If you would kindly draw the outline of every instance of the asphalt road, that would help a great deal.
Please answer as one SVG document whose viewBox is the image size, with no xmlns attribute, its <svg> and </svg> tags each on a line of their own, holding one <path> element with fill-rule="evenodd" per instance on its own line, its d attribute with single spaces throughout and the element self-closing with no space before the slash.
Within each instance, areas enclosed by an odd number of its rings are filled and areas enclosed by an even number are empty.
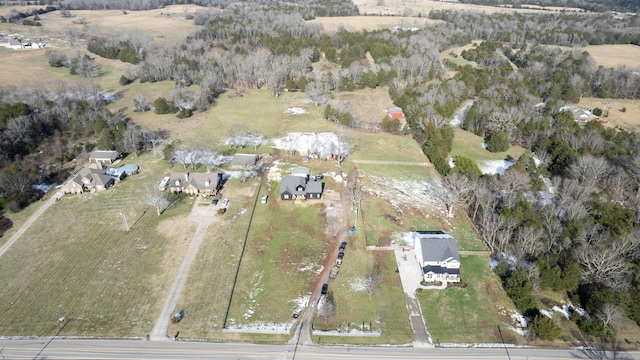
<svg viewBox="0 0 640 360">
<path fill-rule="evenodd" d="M 430 349 L 407 347 L 380 347 L 276 345 L 265 345 L 241 343 L 215 343 L 174 341 L 158 342 L 139 340 L 68 340 L 64 339 L 46 340 L 12 340 L 0 339 L 1 354 L 7 359 L 65 359 L 69 360 L 82 359 L 159 359 L 198 359 L 253 360 L 317 360 L 332 359 L 336 360 L 419 359 L 466 360 L 499 359 L 524 360 L 545 359 L 549 360 L 564 359 L 594 359 L 574 350 L 509 349 L 499 348 L 434 348 Z M 617 354 L 616 359 L 640 359 L 640 353 L 631 353 Z M 610 353 L 608 359 L 614 358 Z"/>
</svg>

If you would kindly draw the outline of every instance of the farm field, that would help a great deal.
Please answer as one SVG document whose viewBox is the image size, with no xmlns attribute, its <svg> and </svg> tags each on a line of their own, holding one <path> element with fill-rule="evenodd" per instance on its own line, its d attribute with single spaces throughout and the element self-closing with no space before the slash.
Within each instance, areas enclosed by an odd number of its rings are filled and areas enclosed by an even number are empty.
<svg viewBox="0 0 640 360">
<path fill-rule="evenodd" d="M 132 176 L 106 192 L 66 196 L 49 209 L 7 252 L 0 263 L 0 284 L 4 290 L 0 295 L 0 302 L 8 305 L 3 313 L 5 321 L 0 326 L 0 334 L 40 336 L 55 335 L 115 336 L 143 336 L 150 330 L 173 280 L 173 271 L 177 266 L 195 229 L 195 223 L 186 222 L 186 215 L 190 209 L 188 200 L 180 202 L 159 217 L 141 200 L 145 195 L 144 185 L 150 182 L 156 185 L 157 175 L 165 165 L 146 156 L 125 160 L 141 165 L 141 174 Z M 131 230 L 126 232 L 120 212 L 125 214 Z"/>
<path fill-rule="evenodd" d="M 523 8 L 517 9 L 506 7 L 485 6 L 481 5 L 467 4 L 460 3 L 456 1 L 440 1 L 430 0 L 422 1 L 400 0 L 385 0 L 381 6 L 377 0 L 355 0 L 354 2 L 358 8 L 361 15 L 398 16 L 398 15 L 407 16 L 427 17 L 430 11 L 435 10 L 450 10 L 483 12 L 488 14 L 497 13 L 511 13 L 515 12 L 524 13 L 544 13 L 561 11 L 559 8 L 551 8 L 547 9 L 535 8 Z M 578 11 L 578 9 L 567 8 L 570 11 Z"/>
<path fill-rule="evenodd" d="M 598 108 L 603 109 L 608 109 L 608 116 L 604 119 L 608 120 L 605 126 L 617 126 L 634 131 L 640 131 L 640 101 L 636 99 L 611 99 L 589 98 L 584 97 L 580 99 L 578 106 L 588 109 Z"/>
</svg>

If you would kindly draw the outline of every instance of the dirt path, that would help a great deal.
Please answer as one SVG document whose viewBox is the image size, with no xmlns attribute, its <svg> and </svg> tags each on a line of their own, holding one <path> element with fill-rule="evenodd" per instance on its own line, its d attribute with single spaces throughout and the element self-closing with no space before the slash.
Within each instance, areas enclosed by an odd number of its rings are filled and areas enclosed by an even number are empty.
<svg viewBox="0 0 640 360">
<path fill-rule="evenodd" d="M 317 307 L 317 305 L 322 295 L 320 294 L 322 285 L 329 282 L 329 273 L 337 257 L 337 250 L 341 242 L 347 241 L 347 226 L 348 214 L 345 210 L 346 192 L 343 188 L 340 194 L 334 193 L 325 195 L 326 233 L 327 238 L 332 240 L 330 254 L 324 264 L 324 269 L 318 278 L 313 290 L 307 307 L 300 316 L 298 324 L 293 336 L 289 342 L 292 345 L 312 345 L 311 328 Z"/>
<path fill-rule="evenodd" d="M 205 206 L 200 206 L 196 200 L 188 219 L 200 223 L 192 239 L 175 279 L 161 312 L 155 322 L 153 329 L 148 335 L 150 340 L 158 341 L 169 340 L 168 330 L 172 314 L 174 311 L 186 282 L 192 265 L 195 259 L 204 238 L 208 226 L 219 219 L 215 211 L 215 207 Z"/>
<path fill-rule="evenodd" d="M 61 191 L 53 195 L 41 205 L 18 230 L 0 249 L 0 257 L 2 257 L 7 250 L 22 236 L 31 225 L 37 221 L 42 214 L 58 200 L 64 195 Z"/>
</svg>

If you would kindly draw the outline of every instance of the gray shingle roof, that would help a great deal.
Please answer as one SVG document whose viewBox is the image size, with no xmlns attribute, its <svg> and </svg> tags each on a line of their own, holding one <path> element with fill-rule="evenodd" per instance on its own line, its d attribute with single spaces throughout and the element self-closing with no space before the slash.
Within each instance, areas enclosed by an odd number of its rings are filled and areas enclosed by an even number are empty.
<svg viewBox="0 0 640 360">
<path fill-rule="evenodd" d="M 433 262 L 437 262 L 452 258 L 459 262 L 460 259 L 455 238 L 442 232 L 422 231 L 417 231 L 413 234 L 421 241 L 422 257 L 424 261 Z"/>
</svg>

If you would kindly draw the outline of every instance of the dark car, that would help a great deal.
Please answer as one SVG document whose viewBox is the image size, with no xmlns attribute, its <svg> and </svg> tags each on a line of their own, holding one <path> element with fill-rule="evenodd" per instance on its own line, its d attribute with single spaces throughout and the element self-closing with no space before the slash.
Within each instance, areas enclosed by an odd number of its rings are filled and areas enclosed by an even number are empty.
<svg viewBox="0 0 640 360">
<path fill-rule="evenodd" d="M 214 199 L 211 201 L 211 205 L 216 206 L 218 204 L 219 200 L 218 199 Z"/>
<path fill-rule="evenodd" d="M 344 255 L 344 251 L 343 253 L 342 251 L 338 253 L 337 258 L 339 259 L 343 259 Z"/>
<path fill-rule="evenodd" d="M 328 284 L 326 283 L 324 284 L 323 284 L 321 292 L 322 295 L 326 295 L 328 290 Z"/>
<path fill-rule="evenodd" d="M 342 242 L 339 247 L 339 252 L 343 252 L 345 249 L 347 245 L 347 242 Z"/>
</svg>

